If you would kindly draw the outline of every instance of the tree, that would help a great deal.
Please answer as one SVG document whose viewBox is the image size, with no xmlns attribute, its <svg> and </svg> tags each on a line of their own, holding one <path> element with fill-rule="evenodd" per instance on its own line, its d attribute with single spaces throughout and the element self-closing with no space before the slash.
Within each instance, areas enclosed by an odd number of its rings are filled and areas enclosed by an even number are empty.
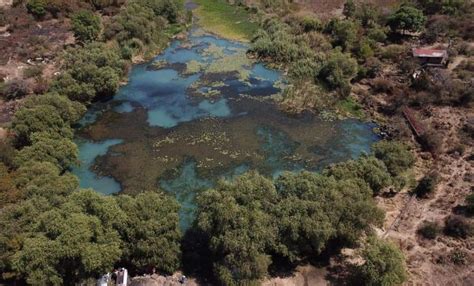
<svg viewBox="0 0 474 286">
<path fill-rule="evenodd" d="M 24 103 L 22 107 L 33 108 L 40 105 L 46 105 L 54 107 L 65 123 L 73 124 L 80 120 L 86 111 L 86 107 L 79 102 L 70 100 L 66 97 L 60 95 L 56 93 L 46 93 L 46 94 L 29 97 Z"/>
<path fill-rule="evenodd" d="M 125 223 L 119 232 L 125 243 L 123 257 L 123 261 L 132 265 L 132 269 L 143 270 L 149 267 L 154 267 L 161 272 L 172 273 L 177 270 L 180 260 L 180 245 L 181 233 L 179 229 L 179 206 L 175 199 L 168 195 L 152 192 L 145 192 L 134 197 L 123 195 L 116 197 L 119 205 L 126 215 Z"/>
<path fill-rule="evenodd" d="M 101 24 L 100 17 L 94 13 L 88 10 L 82 10 L 72 15 L 71 21 L 72 25 L 72 29 L 77 40 L 81 42 L 90 42 L 95 40 L 98 38 L 101 28 Z"/>
<path fill-rule="evenodd" d="M 424 26 L 426 19 L 422 11 L 414 7 L 406 5 L 402 5 L 397 11 L 388 17 L 388 24 L 393 31 L 400 31 L 405 32 L 403 31 L 417 32 L 421 30 Z"/>
<path fill-rule="evenodd" d="M 72 166 L 78 164 L 78 147 L 68 138 L 64 138 L 55 134 L 50 134 L 46 132 L 38 132 L 31 135 L 31 146 L 27 146 L 20 150 L 15 158 L 15 162 L 18 167 L 26 164 L 30 162 L 49 162 L 60 168 L 61 171 L 65 171 Z"/>
<path fill-rule="evenodd" d="M 398 248 L 391 243 L 372 237 L 362 251 L 361 255 L 364 262 L 363 264 L 355 268 L 355 278 L 360 285 L 375 286 L 383 286 L 400 285 L 407 279 L 406 268 L 403 254 Z"/>
<path fill-rule="evenodd" d="M 207 234 L 209 239 L 209 248 L 213 256 L 214 264 L 214 274 L 222 285 L 255 285 L 267 273 L 267 269 L 271 262 L 269 250 L 273 248 L 276 242 L 277 228 L 273 217 L 270 212 L 277 199 L 277 193 L 272 182 L 254 173 L 250 173 L 237 178 L 232 182 L 221 182 L 216 189 L 206 191 L 198 197 L 198 207 L 196 223 L 197 228 Z"/>
<path fill-rule="evenodd" d="M 57 134 L 62 137 L 72 139 L 73 133 L 69 124 L 62 119 L 61 115 L 56 108 L 50 105 L 39 105 L 32 107 L 22 107 L 16 112 L 12 122 L 12 130 L 16 135 L 18 144 L 23 145 L 31 144 L 31 135 L 36 132 L 45 132 L 51 134 Z"/>
<path fill-rule="evenodd" d="M 0 162 L 0 209 L 10 203 L 14 203 L 20 200 L 23 196 L 14 183 L 15 176 L 15 172 L 9 172 L 8 168 L 4 163 Z"/>
<path fill-rule="evenodd" d="M 297 174 L 285 173 L 276 182 L 277 191 L 281 196 L 281 200 L 277 206 L 276 215 L 280 231 L 279 238 L 282 244 L 279 248 L 283 255 L 287 256 L 291 259 L 308 256 L 315 256 L 325 249 L 329 240 L 338 240 L 341 246 L 345 244 L 353 244 L 364 231 L 369 231 L 372 224 L 379 225 L 383 220 L 383 213 L 375 204 L 372 198 L 372 193 L 365 183 L 359 179 L 337 179 L 323 175 L 306 172 Z"/>
<path fill-rule="evenodd" d="M 30 198 L 36 196 L 41 196 L 47 198 L 49 202 L 56 204 L 54 205 L 64 202 L 66 196 L 79 188 L 79 181 L 77 177 L 72 174 L 67 172 L 62 174 L 60 169 L 55 164 L 48 162 L 33 162 L 24 163 L 18 170 L 14 181 L 17 188 L 20 189 L 26 198 Z"/>
<path fill-rule="evenodd" d="M 120 78 L 124 75 L 125 65 L 117 50 L 106 47 L 104 43 L 92 43 L 78 48 L 68 49 L 64 57 L 64 64 L 65 72 L 52 83 L 52 90 L 64 95 L 73 100 L 77 100 L 88 105 L 93 100 L 100 97 L 107 97 L 113 95 L 117 90 L 119 86 Z"/>
<path fill-rule="evenodd" d="M 397 176 L 413 166 L 415 162 L 415 158 L 406 145 L 400 142 L 383 140 L 373 145 L 372 149 L 375 157 L 380 160 L 384 162 L 392 176 Z"/>
<path fill-rule="evenodd" d="M 107 197 L 90 190 L 83 190 L 71 194 L 65 203 L 57 208 L 50 208 L 38 214 L 34 221 L 27 223 L 23 229 L 25 233 L 25 238 L 20 249 L 11 257 L 13 269 L 24 277 L 29 284 L 60 285 L 71 285 L 89 277 L 96 277 L 111 270 L 114 264 L 121 257 L 120 238 L 116 229 L 124 215 L 112 197 Z"/>
</svg>

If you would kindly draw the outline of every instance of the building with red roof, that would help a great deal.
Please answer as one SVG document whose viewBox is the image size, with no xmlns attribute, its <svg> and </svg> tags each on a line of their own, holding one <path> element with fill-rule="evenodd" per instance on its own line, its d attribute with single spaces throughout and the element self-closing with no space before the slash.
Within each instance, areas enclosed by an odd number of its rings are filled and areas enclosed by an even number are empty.
<svg viewBox="0 0 474 286">
<path fill-rule="evenodd" d="M 446 50 L 434 49 L 413 48 L 412 53 L 413 51 L 413 56 L 419 60 L 422 65 L 426 66 L 443 67 L 447 65 L 448 61 L 448 54 Z"/>
</svg>

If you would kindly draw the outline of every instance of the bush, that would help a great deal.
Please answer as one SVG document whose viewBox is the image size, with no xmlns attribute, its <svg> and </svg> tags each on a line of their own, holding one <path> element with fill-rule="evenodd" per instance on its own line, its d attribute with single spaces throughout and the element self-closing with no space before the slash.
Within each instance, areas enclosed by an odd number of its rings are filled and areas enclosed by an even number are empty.
<svg viewBox="0 0 474 286">
<path fill-rule="evenodd" d="M 81 42 L 90 42 L 95 40 L 98 38 L 101 28 L 101 22 L 100 17 L 96 15 L 92 12 L 87 10 L 83 10 L 73 14 L 72 19 L 72 29 L 77 40 Z"/>
<path fill-rule="evenodd" d="M 373 145 L 372 149 L 375 157 L 384 162 L 388 170 L 393 176 L 397 176 L 413 166 L 415 162 L 415 158 L 406 145 L 400 142 L 392 141 L 381 141 Z"/>
<path fill-rule="evenodd" d="M 428 130 L 420 136 L 420 142 L 425 150 L 429 151 L 434 154 L 438 154 L 442 152 L 443 140 L 442 136 L 437 132 L 434 130 Z"/>
<path fill-rule="evenodd" d="M 45 0 L 28 0 L 27 4 L 26 5 L 28 12 L 30 13 L 38 19 L 40 19 L 45 16 L 47 12 L 46 7 L 47 4 Z"/>
<path fill-rule="evenodd" d="M 465 218 L 460 216 L 450 216 L 446 219 L 445 224 L 445 226 L 444 230 L 445 234 L 446 234 L 453 237 L 465 239 L 473 235 L 473 227 L 471 223 Z"/>
<path fill-rule="evenodd" d="M 439 179 L 439 175 L 435 172 L 433 172 L 423 177 L 418 184 L 415 190 L 416 195 L 419 197 L 426 197 L 434 192 L 438 183 Z"/>
<path fill-rule="evenodd" d="M 470 216 L 473 216 L 474 214 L 474 193 L 470 193 L 466 198 L 466 214 Z"/>
<path fill-rule="evenodd" d="M 39 66 L 28 66 L 24 71 L 24 76 L 27 78 L 32 78 L 41 76 L 43 71 L 43 67 Z"/>
<path fill-rule="evenodd" d="M 386 78 L 377 78 L 372 81 L 373 89 L 375 92 L 379 93 L 383 92 L 384 93 L 388 93 L 388 94 L 392 93 L 393 89 L 394 89 L 394 85 L 392 81 Z"/>
<path fill-rule="evenodd" d="M 407 276 L 404 255 L 397 247 L 390 243 L 378 239 L 372 238 L 362 252 L 363 264 L 355 267 L 354 280 L 357 281 L 357 285 L 380 285 L 391 286 L 400 285 L 407 280 Z"/>
<path fill-rule="evenodd" d="M 20 98 L 28 94 L 29 90 L 28 86 L 26 82 L 21 80 L 14 80 L 5 84 L 3 88 L 2 95 L 4 98 L 8 100 L 12 100 Z"/>
<path fill-rule="evenodd" d="M 435 239 L 439 234 L 441 230 L 440 226 L 437 223 L 433 222 L 424 222 L 417 232 L 422 236 L 427 239 Z"/>
<path fill-rule="evenodd" d="M 321 21 L 315 16 L 306 16 L 301 19 L 300 24 L 302 27 L 304 31 L 304 32 L 317 31 L 321 30 L 322 26 Z"/>
<path fill-rule="evenodd" d="M 451 261 L 452 262 L 456 265 L 466 265 L 468 261 L 468 254 L 462 250 L 458 248 L 456 248 L 450 252 L 449 257 Z"/>
<path fill-rule="evenodd" d="M 339 49 L 335 49 L 334 51 L 330 53 L 326 62 L 319 74 L 319 78 L 325 82 L 332 88 L 336 88 L 343 89 L 346 87 L 350 87 L 350 80 L 356 76 L 358 66 L 356 60 L 352 58 L 350 54 L 346 53 L 342 53 Z"/>
</svg>

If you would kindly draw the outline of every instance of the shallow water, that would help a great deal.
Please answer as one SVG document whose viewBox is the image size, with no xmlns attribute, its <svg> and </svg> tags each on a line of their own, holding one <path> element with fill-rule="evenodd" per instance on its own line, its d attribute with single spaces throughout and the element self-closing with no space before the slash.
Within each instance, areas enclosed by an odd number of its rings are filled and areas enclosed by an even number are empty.
<svg viewBox="0 0 474 286">
<path fill-rule="evenodd" d="M 284 84 L 280 73 L 259 63 L 253 63 L 245 57 L 245 45 L 206 35 L 195 29 L 186 42 L 175 41 L 160 55 L 151 62 L 135 66 L 130 73 L 128 84 L 122 87 L 112 101 L 94 104 L 83 119 L 76 142 L 79 146 L 82 165 L 73 172 L 80 177 L 82 187 L 92 187 L 100 192 L 108 194 L 120 191 L 133 193 L 160 188 L 175 195 L 182 206 L 181 223 L 183 228 L 187 228 L 192 220 L 196 193 L 211 187 L 221 178 L 229 178 L 254 168 L 266 176 L 275 177 L 287 170 L 319 170 L 328 164 L 354 158 L 367 151 L 378 138 L 372 131 L 373 125 L 354 120 L 323 121 L 309 114 L 290 117 L 281 112 L 271 99 L 271 95 L 278 93 Z"/>
</svg>

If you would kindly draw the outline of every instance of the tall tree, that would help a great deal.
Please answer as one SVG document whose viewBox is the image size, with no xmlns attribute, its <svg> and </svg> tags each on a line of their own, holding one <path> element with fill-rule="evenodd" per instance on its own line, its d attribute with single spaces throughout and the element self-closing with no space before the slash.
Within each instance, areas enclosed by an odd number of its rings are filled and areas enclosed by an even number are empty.
<svg viewBox="0 0 474 286">
<path fill-rule="evenodd" d="M 209 247 L 213 255 L 215 276 L 222 285 L 257 285 L 259 281 L 267 272 L 268 267 L 271 263 L 271 258 L 268 252 L 275 247 L 277 231 L 277 227 L 270 212 L 277 198 L 277 194 L 274 186 L 271 181 L 251 172 L 238 178 L 232 182 L 220 183 L 216 189 L 207 191 L 200 195 L 198 199 L 197 227 L 209 236 Z"/>
<path fill-rule="evenodd" d="M 125 213 L 126 217 L 123 226 L 119 230 L 120 235 L 124 240 L 124 251 L 122 260 L 126 263 L 130 264 L 136 270 L 142 270 L 153 267 L 161 272 L 172 273 L 177 270 L 180 260 L 180 245 L 181 233 L 179 229 L 179 206 L 175 199 L 168 195 L 152 192 L 144 192 L 134 197 L 123 195 L 116 198 L 120 206 Z"/>
</svg>

